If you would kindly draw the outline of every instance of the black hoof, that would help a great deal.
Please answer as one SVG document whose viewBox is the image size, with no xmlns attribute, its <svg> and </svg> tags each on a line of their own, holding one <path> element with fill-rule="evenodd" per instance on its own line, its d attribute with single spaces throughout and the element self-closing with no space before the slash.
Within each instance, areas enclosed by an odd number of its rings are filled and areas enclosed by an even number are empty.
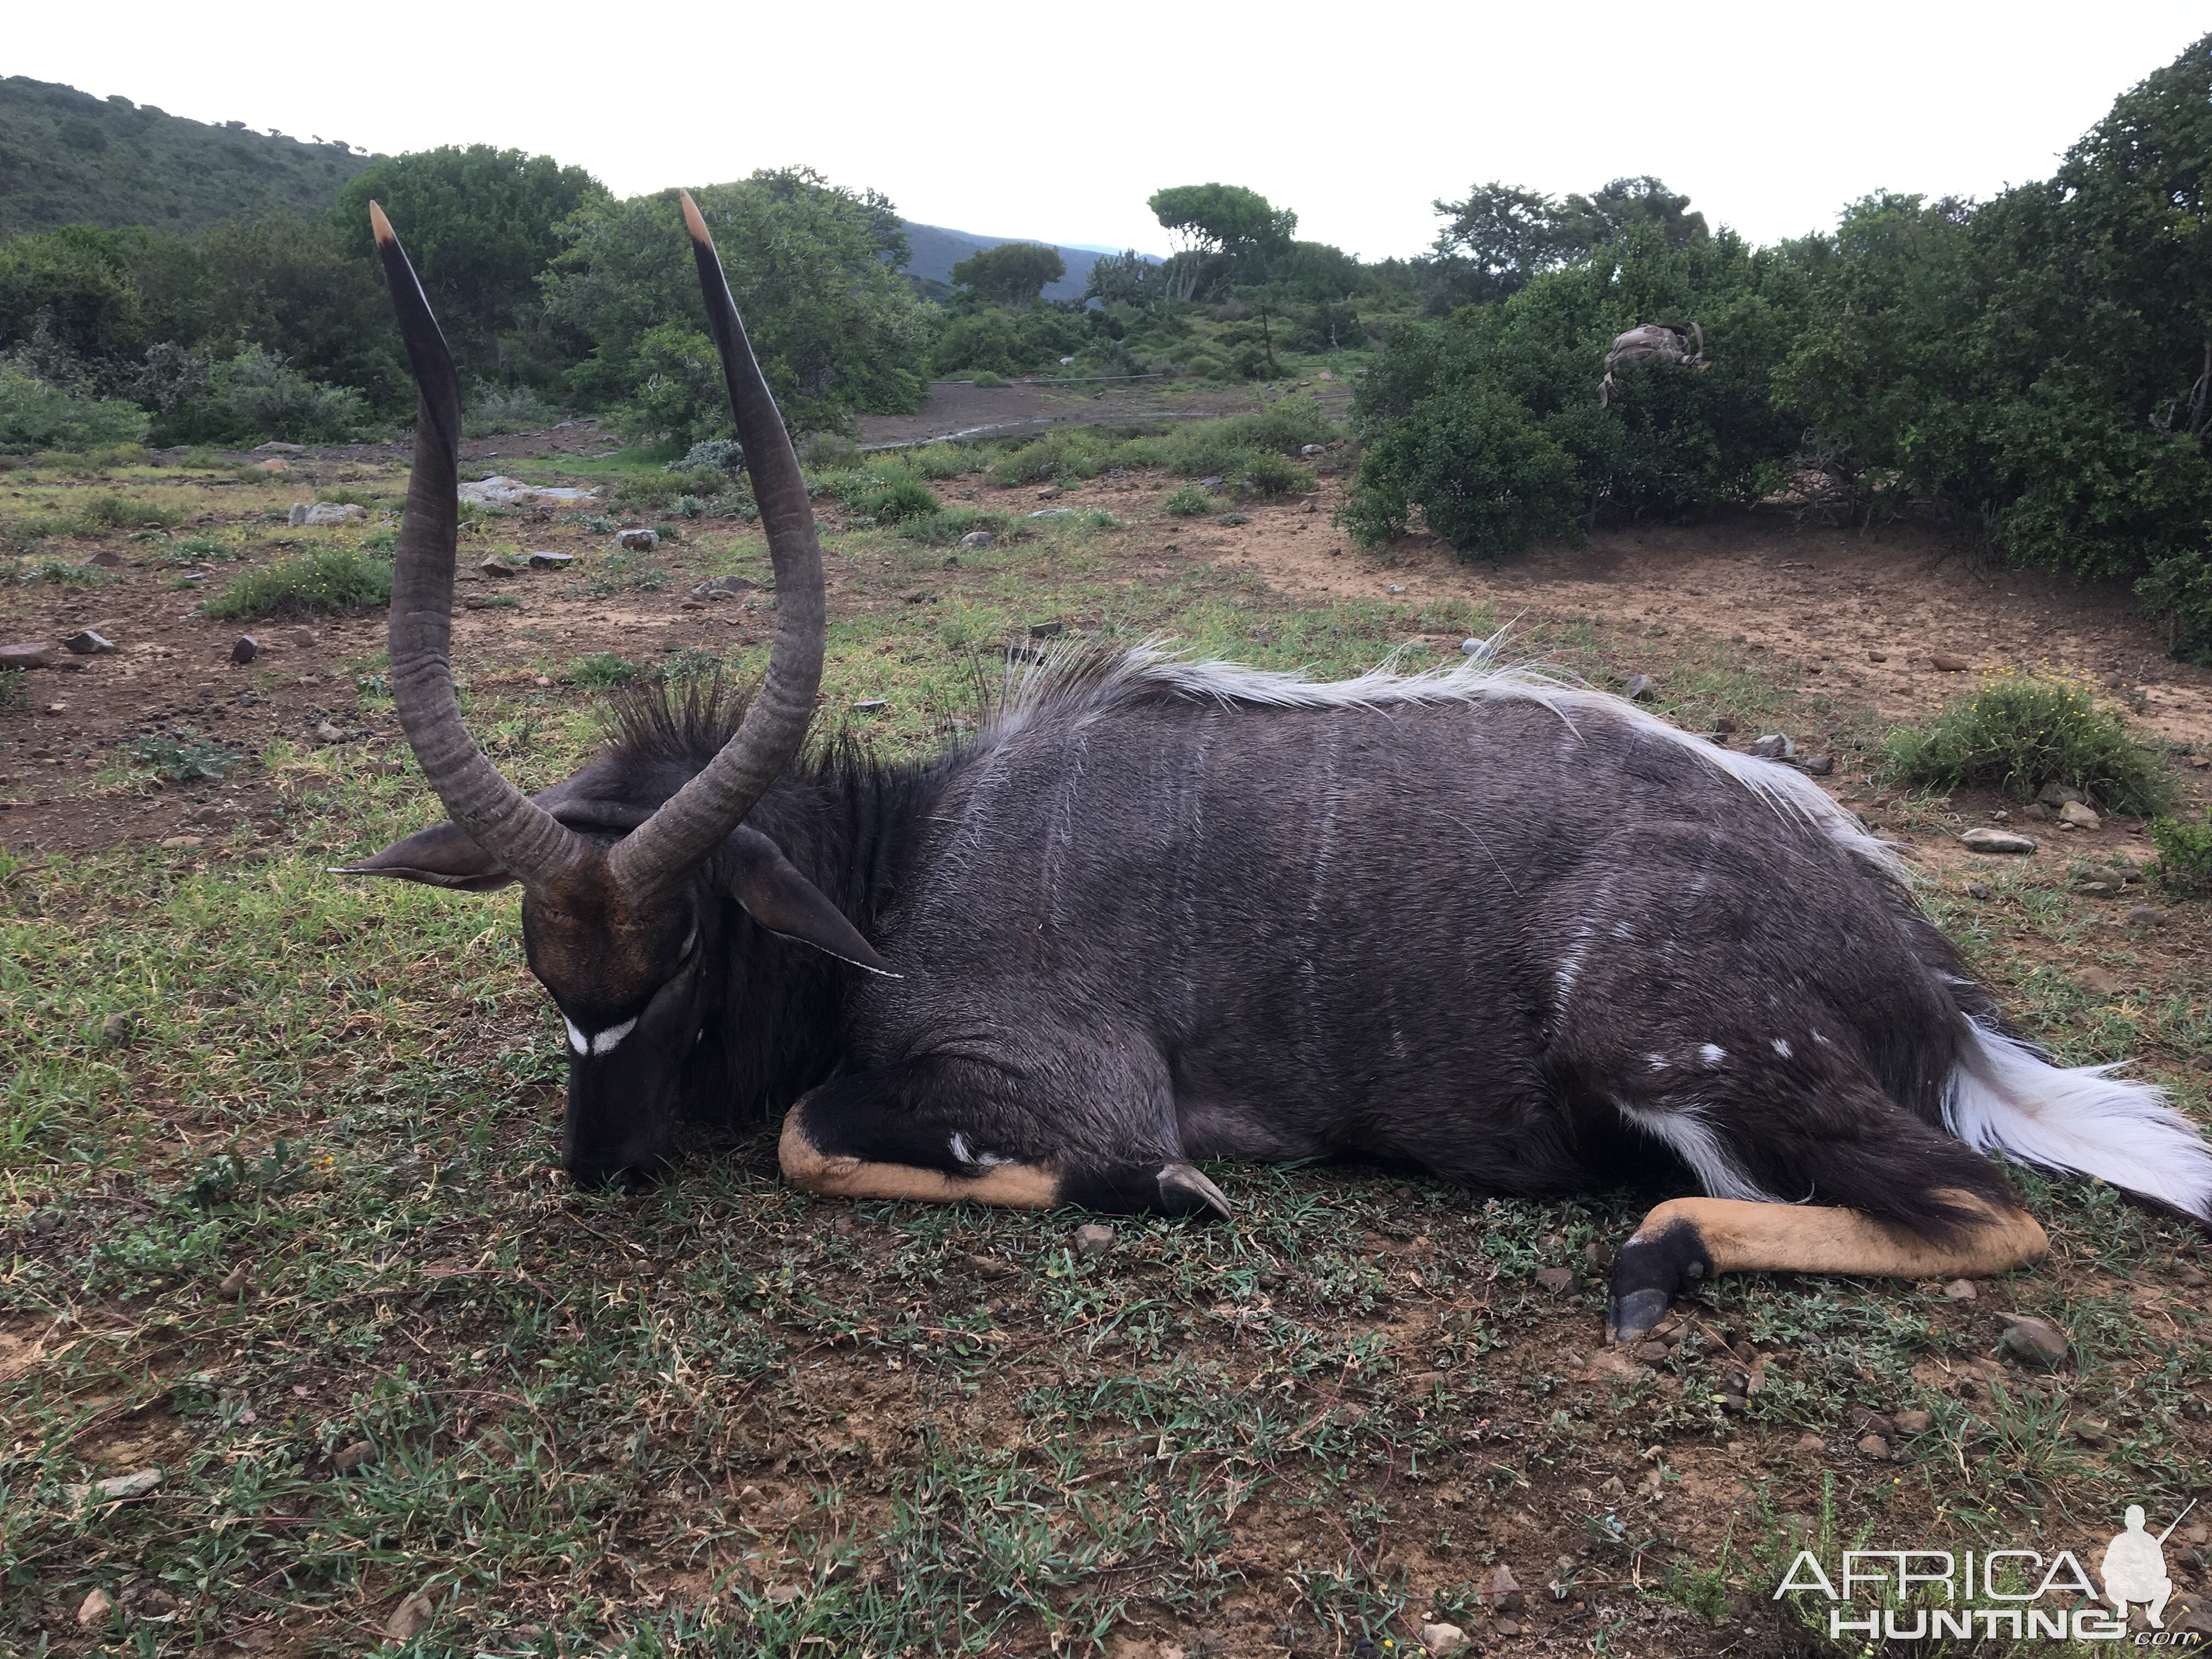
<svg viewBox="0 0 2212 1659">
<path fill-rule="evenodd" d="M 1624 1346 L 1638 1340 L 1665 1318 L 1674 1295 L 1711 1275 L 1711 1262 L 1695 1226 L 1678 1220 L 1654 1235 L 1635 1235 L 1619 1249 L 1612 1269 L 1607 1306 L 1607 1340 Z"/>
<path fill-rule="evenodd" d="M 1190 1215 L 1209 1212 L 1225 1219 L 1231 1215 L 1229 1202 L 1216 1185 L 1195 1168 L 1184 1163 L 1171 1163 L 1158 1170 L 1158 1182 L 1162 1207 L 1169 1214 Z"/>
</svg>

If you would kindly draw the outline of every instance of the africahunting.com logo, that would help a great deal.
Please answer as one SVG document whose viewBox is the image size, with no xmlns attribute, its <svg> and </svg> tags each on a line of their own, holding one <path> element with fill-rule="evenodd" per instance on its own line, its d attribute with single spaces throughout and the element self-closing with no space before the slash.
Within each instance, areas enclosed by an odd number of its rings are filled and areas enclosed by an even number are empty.
<svg viewBox="0 0 2212 1659">
<path fill-rule="evenodd" d="M 2070 1550 L 2048 1559 L 2033 1550 L 1863 1549 L 1842 1552 L 1833 1576 L 1812 1549 L 1800 1550 L 1772 1595 L 1825 1598 L 1831 1638 L 1861 1636 L 1875 1643 L 1948 1638 L 2038 1641 L 2130 1641 L 2136 1646 L 2191 1650 L 2203 1646 L 2200 1632 L 2166 1628 L 2166 1613 L 2176 1589 L 2166 1565 L 2163 1547 L 2193 1502 L 2162 1533 L 2150 1534 L 2140 1504 L 2126 1509 L 2124 1530 L 2112 1537 L 2098 1560 L 2100 1587 Z M 2143 1609 L 2149 1629 L 2131 1632 L 2128 1615 L 2136 1606 Z"/>
</svg>

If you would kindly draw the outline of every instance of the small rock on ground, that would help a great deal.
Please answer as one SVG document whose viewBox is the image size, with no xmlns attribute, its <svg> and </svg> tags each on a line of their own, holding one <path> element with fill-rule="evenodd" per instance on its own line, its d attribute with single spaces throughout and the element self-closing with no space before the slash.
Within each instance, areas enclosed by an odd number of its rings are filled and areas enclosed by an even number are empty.
<svg viewBox="0 0 2212 1659">
<path fill-rule="evenodd" d="M 1747 752 L 1756 757 L 1784 760 L 1794 758 L 1795 743 L 1785 734 L 1771 733 L 1760 736 L 1748 744 Z"/>
<path fill-rule="evenodd" d="M 76 1613 L 76 1621 L 80 1626 L 88 1629 L 95 1629 L 104 1626 L 107 1622 L 115 1605 L 113 1599 L 102 1589 L 94 1589 L 84 1599 Z"/>
<path fill-rule="evenodd" d="M 1939 672 L 1965 672 L 1970 665 L 1967 659 L 1957 653 L 1947 651 L 1938 651 L 1931 653 L 1930 665 Z"/>
<path fill-rule="evenodd" d="M 2031 836 L 1988 827 L 1977 827 L 1963 833 L 1960 837 L 1960 843 L 1970 851 L 1992 854 L 2024 855 L 2033 854 L 2040 844 Z"/>
<path fill-rule="evenodd" d="M 988 531 L 975 531 L 961 538 L 958 545 L 963 548 L 980 549 L 992 547 L 995 542 L 995 535 Z"/>
<path fill-rule="evenodd" d="M 1535 1282 L 1540 1288 L 1556 1295 L 1570 1294 L 1579 1287 L 1579 1278 L 1571 1269 L 1561 1267 L 1542 1268 L 1534 1275 Z"/>
<path fill-rule="evenodd" d="M 76 633 L 62 641 L 64 647 L 74 654 L 85 655 L 112 653 L 117 649 L 114 644 L 95 630 L 87 629 Z"/>
<path fill-rule="evenodd" d="M 1920 1434 L 1927 1432 L 1934 1425 L 1932 1414 L 1923 1410 L 1912 1408 L 1901 1410 L 1894 1413 L 1893 1421 L 1898 1430 L 1908 1434 Z"/>
<path fill-rule="evenodd" d="M 617 547 L 624 551 L 656 551 L 659 544 L 659 537 L 656 532 L 649 528 L 635 528 L 620 531 L 616 537 Z"/>
<path fill-rule="evenodd" d="M 1639 673 L 1630 677 L 1624 685 L 1622 695 L 1632 701 L 1647 702 L 1656 699 L 1658 690 L 1656 682 L 1649 675 Z"/>
<path fill-rule="evenodd" d="M 1422 1644 L 1435 1659 L 1445 1659 L 1446 1656 L 1456 1654 L 1465 1646 L 1468 1638 L 1461 1627 L 1447 1623 L 1424 1624 L 1419 1630 Z"/>
<path fill-rule="evenodd" d="M 261 648 L 258 641 L 251 635 L 240 636 L 232 647 L 228 656 L 234 665 L 245 665 L 254 660 Z"/>
<path fill-rule="evenodd" d="M 410 1639 L 429 1626 L 433 1620 L 435 1608 L 428 1594 L 418 1593 L 404 1600 L 394 1611 L 386 1623 L 385 1633 L 387 1640 L 404 1641 Z"/>
<path fill-rule="evenodd" d="M 1103 1255 L 1113 1248 L 1117 1239 L 1116 1230 L 1109 1224 L 1093 1223 L 1078 1226 L 1073 1237 L 1073 1245 L 1079 1257 L 1087 1259 Z"/>
<path fill-rule="evenodd" d="M 1971 1302 L 1977 1299 L 1978 1292 L 1974 1284 L 1970 1280 L 1961 1278 L 1948 1283 L 1944 1287 L 1944 1294 L 1948 1299 L 1957 1302 Z"/>
<path fill-rule="evenodd" d="M 1479 1595 L 1483 1604 L 1499 1611 L 1519 1611 L 1523 1603 L 1522 1590 L 1509 1566 L 1502 1562 L 1484 1578 Z"/>
<path fill-rule="evenodd" d="M 0 644 L 0 671 L 19 671 L 46 667 L 50 660 L 50 648 L 42 641 Z"/>
<path fill-rule="evenodd" d="M 1856 1443 L 1858 1450 L 1869 1457 L 1879 1461 L 1887 1461 L 1890 1456 L 1890 1448 L 1886 1439 L 1880 1435 L 1869 1434 L 1860 1439 Z"/>
<path fill-rule="evenodd" d="M 2102 820 L 2095 811 L 2081 802 L 2067 802 L 2057 810 L 2058 822 L 2070 824 L 2081 829 L 2094 830 L 2100 828 Z"/>
<path fill-rule="evenodd" d="M 2068 1346 L 2065 1335 L 2046 1322 L 2032 1316 L 2007 1314 L 2000 1316 L 2008 1326 L 1999 1343 L 2000 1350 L 2020 1358 L 2052 1366 L 2066 1355 Z"/>
</svg>

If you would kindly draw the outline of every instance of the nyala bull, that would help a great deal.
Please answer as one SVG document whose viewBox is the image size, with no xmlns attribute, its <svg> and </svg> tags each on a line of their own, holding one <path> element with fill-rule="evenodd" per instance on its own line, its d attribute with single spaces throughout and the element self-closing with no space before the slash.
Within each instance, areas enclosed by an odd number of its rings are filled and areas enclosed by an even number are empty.
<svg viewBox="0 0 2212 1659">
<path fill-rule="evenodd" d="M 450 817 L 352 868 L 476 892 L 520 881 L 528 964 L 559 1005 L 570 1048 L 563 1162 L 580 1182 L 643 1176 L 664 1164 L 679 1118 L 781 1110 L 786 1176 L 817 1194 L 1195 1215 L 1231 1207 L 1196 1161 L 1358 1154 L 1412 1162 L 1477 1191 L 1556 1195 L 1657 1168 L 1698 1193 L 1654 1209 L 1615 1258 L 1608 1328 L 1621 1340 L 1650 1329 L 1677 1291 L 1710 1273 L 1750 1268 L 1913 1275 L 1990 1273 L 2036 1259 L 2045 1243 L 1988 1151 L 2102 1179 L 2199 1221 L 2212 1214 L 2212 1151 L 2153 1089 L 2094 1068 L 2063 1068 L 2014 1033 L 1913 902 L 1892 854 L 1795 769 L 1718 750 L 1618 699 L 1475 660 L 1446 672 L 1323 684 L 1156 652 L 1078 653 L 1015 669 L 989 720 L 957 751 L 905 766 L 804 748 L 823 658 L 823 577 L 805 486 L 699 215 L 684 209 L 775 573 L 778 621 L 769 671 L 750 698 L 707 690 L 632 700 L 610 747 L 572 779 L 526 799 L 484 758 L 464 727 L 448 673 L 459 399 L 453 363 L 400 246 L 380 211 L 374 223 L 422 397 L 392 614 L 390 681 L 408 737 Z"/>
</svg>

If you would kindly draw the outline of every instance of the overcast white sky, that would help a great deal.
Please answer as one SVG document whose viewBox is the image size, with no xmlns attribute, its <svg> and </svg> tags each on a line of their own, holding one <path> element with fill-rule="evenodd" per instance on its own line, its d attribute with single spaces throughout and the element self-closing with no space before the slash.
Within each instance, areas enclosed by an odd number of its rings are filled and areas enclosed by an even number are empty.
<svg viewBox="0 0 2212 1659">
<path fill-rule="evenodd" d="M 1629 173 L 1657 173 L 1706 213 L 1764 242 L 1830 224 L 1843 203 L 1875 189 L 1983 195 L 2039 175 L 2119 94 L 2212 27 L 2203 0 L 2068 6 L 1867 0 L 1848 6 L 1480 3 L 1073 4 L 681 3 L 472 5 L 401 0 L 293 7 L 113 0 L 96 8 L 19 4 L 0 44 L 0 70 L 157 105 L 174 114 L 342 139 L 387 153 L 454 142 L 519 147 L 585 166 L 621 193 L 734 178 L 762 166 L 804 161 L 842 183 L 879 188 L 910 218 L 986 234 L 1166 249 L 1143 201 L 1161 185 L 1219 179 L 1249 185 L 1299 213 L 1302 234 L 1372 258 L 1420 251 L 1434 234 L 1431 201 L 1492 177 L 1559 194 Z"/>
</svg>

